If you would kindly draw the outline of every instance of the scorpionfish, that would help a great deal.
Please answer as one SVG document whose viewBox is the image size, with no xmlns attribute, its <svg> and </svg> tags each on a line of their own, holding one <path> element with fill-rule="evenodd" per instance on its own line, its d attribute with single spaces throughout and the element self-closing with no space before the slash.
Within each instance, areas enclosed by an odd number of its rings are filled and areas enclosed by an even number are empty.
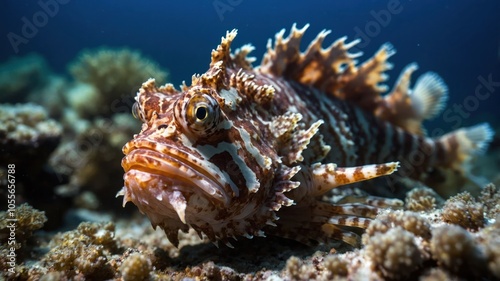
<svg viewBox="0 0 500 281">
<path fill-rule="evenodd" d="M 124 187 L 117 195 L 124 195 L 123 204 L 131 201 L 149 217 L 153 227 L 160 226 L 174 245 L 178 246 L 178 232 L 193 228 L 200 237 L 204 235 L 214 243 L 221 242 L 231 247 L 230 240 L 240 236 L 249 237 L 271 234 L 306 242 L 342 241 L 358 246 L 359 238 L 352 228 L 366 228 L 382 207 L 396 207 L 402 204 L 400 200 L 371 196 L 364 200 L 339 202 L 325 199 L 327 193 L 337 187 L 391 174 L 401 167 L 394 175 L 425 182 L 439 169 L 451 170 L 464 175 L 469 174 L 468 163 L 473 155 L 485 150 L 493 135 L 488 123 L 460 129 L 436 138 L 427 137 L 421 121 L 438 115 L 447 97 L 447 86 L 437 74 L 428 71 L 420 77 L 410 89 L 410 76 L 417 68 L 415 62 L 406 67 L 391 91 L 383 83 L 391 66 L 387 59 L 396 52 L 390 44 L 385 44 L 368 60 L 359 65 L 356 59 L 362 53 L 349 51 L 360 41 L 347 42 L 344 36 L 325 49 L 321 45 L 329 31 L 321 31 L 304 52 L 300 50 L 301 39 L 307 27 L 299 29 L 294 25 L 286 38 L 284 30 L 276 34 L 274 45 L 270 39 L 260 67 L 252 67 L 254 58 L 248 56 L 254 47 L 245 45 L 231 53 L 230 46 L 236 35 L 236 30 L 228 32 L 216 49 L 212 50 L 210 67 L 205 73 L 193 76 L 191 86 L 183 84 L 179 91 L 171 84 L 156 87 L 154 79 L 147 80 L 136 95 L 132 113 L 143 122 L 142 129 L 123 148 Z"/>
</svg>

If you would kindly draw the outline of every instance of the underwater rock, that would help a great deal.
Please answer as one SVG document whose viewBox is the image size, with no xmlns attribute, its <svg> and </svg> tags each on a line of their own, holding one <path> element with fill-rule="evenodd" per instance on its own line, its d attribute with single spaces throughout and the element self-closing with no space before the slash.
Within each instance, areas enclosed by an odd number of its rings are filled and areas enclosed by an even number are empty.
<svg viewBox="0 0 500 281">
<path fill-rule="evenodd" d="M 129 113 L 133 102 L 133 97 L 139 88 L 142 82 L 152 77 L 164 83 L 167 77 L 167 72 L 158 67 L 156 63 L 146 58 L 137 51 L 124 48 L 120 49 L 99 48 L 94 50 L 86 50 L 81 53 L 75 61 L 71 63 L 69 69 L 75 81 L 83 84 L 77 84 L 68 94 L 68 101 L 82 117 L 87 118 L 98 115 L 103 116 L 108 116 L 115 113 Z"/>
</svg>

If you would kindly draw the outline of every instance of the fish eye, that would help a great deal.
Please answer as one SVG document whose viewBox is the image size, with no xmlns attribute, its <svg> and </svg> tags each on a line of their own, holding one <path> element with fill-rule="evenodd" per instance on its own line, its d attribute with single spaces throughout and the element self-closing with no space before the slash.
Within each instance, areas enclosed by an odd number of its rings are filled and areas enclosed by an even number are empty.
<svg viewBox="0 0 500 281">
<path fill-rule="evenodd" d="M 219 106 L 216 100 L 210 96 L 206 94 L 199 94 L 194 96 L 188 101 L 187 112 L 186 111 L 188 124 L 194 128 L 203 129 L 201 128 L 212 126 L 216 120 L 218 115 L 219 110 Z"/>
<path fill-rule="evenodd" d="M 208 108 L 204 105 L 200 105 L 202 106 L 198 106 L 195 110 L 195 114 L 196 118 L 200 121 L 202 121 L 208 117 Z"/>
<path fill-rule="evenodd" d="M 174 115 L 177 123 L 183 127 L 185 131 L 201 137 L 202 136 L 207 136 L 218 130 L 221 119 L 222 118 L 220 106 L 216 99 L 210 95 L 202 92 L 196 92 L 186 100 L 178 102 Z"/>
</svg>

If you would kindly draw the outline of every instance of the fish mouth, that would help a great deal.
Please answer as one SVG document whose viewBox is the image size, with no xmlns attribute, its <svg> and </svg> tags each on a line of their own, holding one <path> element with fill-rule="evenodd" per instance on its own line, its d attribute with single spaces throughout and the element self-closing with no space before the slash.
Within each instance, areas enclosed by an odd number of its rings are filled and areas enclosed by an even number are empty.
<svg viewBox="0 0 500 281">
<path fill-rule="evenodd" d="M 136 170 L 145 173 L 152 174 L 163 179 L 165 186 L 159 187 L 172 189 L 172 191 L 179 191 L 184 195 L 199 192 L 200 188 L 210 199 L 214 199 L 226 206 L 229 204 L 230 198 L 228 193 L 224 188 L 223 179 L 218 175 L 216 171 L 212 171 L 207 167 L 203 167 L 198 163 L 203 163 L 204 159 L 199 159 L 195 156 L 181 150 L 176 146 L 165 144 L 143 139 L 135 139 L 126 144 L 123 149 L 125 156 L 122 160 L 122 166 L 127 175 L 131 171 Z"/>
</svg>

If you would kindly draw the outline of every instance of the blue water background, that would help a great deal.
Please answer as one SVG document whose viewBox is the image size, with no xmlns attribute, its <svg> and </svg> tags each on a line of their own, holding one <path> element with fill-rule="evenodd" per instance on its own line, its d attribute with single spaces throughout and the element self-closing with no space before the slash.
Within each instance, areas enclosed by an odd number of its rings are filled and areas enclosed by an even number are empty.
<svg viewBox="0 0 500 281">
<path fill-rule="evenodd" d="M 475 92 L 482 83 L 480 77 L 500 82 L 500 0 L 467 1 L 463 0 L 385 1 L 356 0 L 348 1 L 287 1 L 283 0 L 267 1 L 233 0 L 179 1 L 154 0 L 144 1 L 124 0 L 120 1 L 46 0 L 37 1 L 17 0 L 1 0 L 0 5 L 0 63 L 12 56 L 36 52 L 46 57 L 54 71 L 61 73 L 67 72 L 67 65 L 82 49 L 102 46 L 117 47 L 128 47 L 139 50 L 170 71 L 170 80 L 177 86 L 185 79 L 189 84 L 192 74 L 205 72 L 210 60 L 210 51 L 215 48 L 226 31 L 237 27 L 238 35 L 233 48 L 251 42 L 256 48 L 253 54 L 259 63 L 266 46 L 267 40 L 282 28 L 289 29 L 295 21 L 300 28 L 307 23 L 312 24 L 305 36 L 303 49 L 322 29 L 331 29 L 332 33 L 325 39 L 325 46 L 342 36 L 348 36 L 349 40 L 359 37 L 359 30 L 372 35 L 362 42 L 363 59 L 369 58 L 384 42 L 392 42 L 398 53 L 390 59 L 395 64 L 388 83 L 391 87 L 401 71 L 408 63 L 416 62 L 421 66 L 417 75 L 429 70 L 439 73 L 448 84 L 450 91 L 449 110 L 454 104 L 461 105 L 470 101 L 469 109 L 473 105 Z M 470 116 L 462 119 L 463 125 L 486 121 L 494 122 L 499 120 L 500 86 L 496 85 L 483 92 Z M 47 22 L 38 28 L 35 35 L 14 48 L 7 34 L 22 36 L 23 19 L 33 22 L 36 14 L 43 10 L 41 3 L 58 3 L 58 11 L 52 16 L 47 16 Z M 386 21 L 376 18 L 390 10 L 390 4 L 400 12 L 390 13 L 390 19 Z M 44 20 L 39 13 L 39 20 Z M 450 127 L 457 127 L 454 122 Z"/>
</svg>

